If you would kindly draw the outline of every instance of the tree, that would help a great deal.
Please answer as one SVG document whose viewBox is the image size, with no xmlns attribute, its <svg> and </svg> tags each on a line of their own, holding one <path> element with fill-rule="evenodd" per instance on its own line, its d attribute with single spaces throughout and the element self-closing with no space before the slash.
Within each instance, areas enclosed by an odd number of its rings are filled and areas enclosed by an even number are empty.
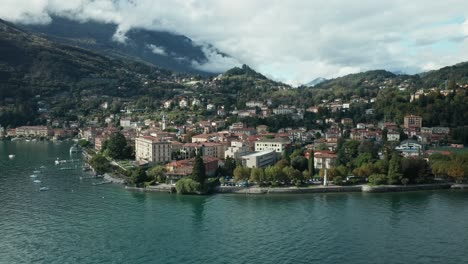
<svg viewBox="0 0 468 264">
<path fill-rule="evenodd" d="M 377 185 L 381 185 L 387 183 L 387 175 L 383 174 L 373 174 L 369 176 L 368 180 L 370 184 Z"/>
<path fill-rule="evenodd" d="M 291 165 L 293 168 L 298 170 L 302 172 L 308 168 L 308 160 L 303 156 L 295 156 L 291 161 Z"/>
<path fill-rule="evenodd" d="M 389 167 L 388 171 L 387 180 L 388 184 L 396 184 L 400 183 L 402 176 L 400 163 L 401 159 L 398 153 L 394 152 L 391 159 L 389 163 Z"/>
<path fill-rule="evenodd" d="M 81 147 L 85 148 L 89 146 L 90 144 L 90 142 L 84 139 L 80 139 L 82 140 L 79 140 L 77 144 Z"/>
<path fill-rule="evenodd" d="M 149 178 L 151 178 L 153 181 L 164 182 L 166 181 L 166 169 L 164 166 L 158 165 L 157 165 L 148 170 L 147 174 Z"/>
<path fill-rule="evenodd" d="M 249 179 L 250 175 L 250 169 L 246 167 L 239 165 L 239 167 L 238 165 L 234 171 L 234 180 L 237 182 L 241 181 L 245 181 Z"/>
<path fill-rule="evenodd" d="M 288 181 L 293 181 L 296 185 L 300 185 L 302 184 L 303 176 L 301 172 L 299 170 L 295 169 L 291 166 L 288 166 L 284 168 L 282 170 L 286 177 Z"/>
<path fill-rule="evenodd" d="M 140 186 L 145 182 L 149 179 L 148 178 L 145 169 L 141 167 L 139 167 L 134 170 L 133 171 L 131 175 L 131 180 L 136 186 Z"/>
<path fill-rule="evenodd" d="M 202 189 L 202 185 L 198 182 L 194 180 L 191 178 L 186 177 L 184 178 L 179 180 L 176 184 L 176 189 L 177 193 L 182 194 L 200 194 Z"/>
<path fill-rule="evenodd" d="M 101 154 L 97 154 L 93 156 L 90 161 L 90 164 L 97 174 L 103 174 L 110 171 L 110 164 L 108 160 L 102 155 Z"/>
<path fill-rule="evenodd" d="M 424 159 L 418 158 L 403 158 L 401 161 L 401 171 L 404 178 L 408 179 L 408 183 L 424 183 L 432 180 L 431 173 L 429 167 L 427 163 Z"/>
<path fill-rule="evenodd" d="M 275 165 L 276 166 L 268 166 L 265 170 L 265 175 L 266 179 L 272 182 L 281 182 L 285 180 L 286 178 L 281 168 L 280 167 Z"/>
<path fill-rule="evenodd" d="M 264 171 L 262 168 L 252 168 L 251 171 L 249 180 L 253 182 L 257 182 L 260 185 L 262 185 L 265 180 L 265 176 Z"/>
<path fill-rule="evenodd" d="M 203 185 L 206 177 L 206 170 L 203 159 L 202 158 L 200 154 L 199 154 L 195 157 L 195 161 L 191 177 L 191 179 Z"/>
<path fill-rule="evenodd" d="M 233 172 L 236 167 L 236 160 L 230 157 L 227 157 L 225 161 L 224 170 L 226 176 L 233 176 Z"/>
<path fill-rule="evenodd" d="M 108 156 L 114 159 L 124 159 L 131 158 L 133 150 L 132 150 L 130 146 L 127 145 L 127 141 L 123 134 L 119 132 L 116 132 L 111 135 L 108 140 L 106 140 L 104 146 L 103 144 L 103 149 Z"/>
<path fill-rule="evenodd" d="M 285 159 L 282 159 L 280 160 L 274 165 L 277 166 L 281 169 L 290 165 L 290 162 L 289 161 Z"/>
<path fill-rule="evenodd" d="M 309 152 L 308 166 L 308 170 L 311 178 L 312 177 L 313 177 L 315 173 L 314 160 L 314 151 L 311 149 Z"/>
</svg>

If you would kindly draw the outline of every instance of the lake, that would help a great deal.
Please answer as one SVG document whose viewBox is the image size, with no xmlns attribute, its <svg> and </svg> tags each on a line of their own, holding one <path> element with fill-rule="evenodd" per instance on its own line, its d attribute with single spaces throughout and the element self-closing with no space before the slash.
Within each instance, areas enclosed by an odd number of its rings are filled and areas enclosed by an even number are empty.
<svg viewBox="0 0 468 264">
<path fill-rule="evenodd" d="M 221 194 L 210 196 L 184 196 L 162 193 L 144 193 L 128 191 L 119 185 L 92 185 L 93 179 L 80 179 L 82 160 L 58 166 L 54 165 L 54 159 L 78 159 L 69 155 L 70 143 L 32 142 L 0 142 L 0 263 L 276 263 L 467 263 L 468 251 L 468 192 L 451 190 L 398 193 L 336 193 L 249 196 L 230 194 Z M 40 186 L 49 187 L 49 191 L 39 191 Z M 35 170 L 39 170 L 36 178 L 31 178 Z M 15 158 L 9 159 L 8 154 L 16 154 Z"/>
</svg>

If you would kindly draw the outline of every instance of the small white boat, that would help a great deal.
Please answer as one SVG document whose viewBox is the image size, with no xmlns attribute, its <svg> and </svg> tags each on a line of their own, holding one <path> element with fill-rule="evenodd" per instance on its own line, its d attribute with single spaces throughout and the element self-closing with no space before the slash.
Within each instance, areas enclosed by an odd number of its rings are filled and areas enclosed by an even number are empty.
<svg viewBox="0 0 468 264">
<path fill-rule="evenodd" d="M 33 172 L 34 174 L 38 174 L 42 172 L 38 170 L 34 170 Z"/>
<path fill-rule="evenodd" d="M 38 190 L 42 191 L 46 191 L 50 189 L 47 187 L 40 187 L 41 188 Z"/>
<path fill-rule="evenodd" d="M 47 168 L 43 165 L 39 167 L 41 168 L 39 169 L 43 169 Z"/>
<path fill-rule="evenodd" d="M 59 159 L 58 157 L 55 161 L 55 165 L 59 165 L 67 163 L 67 160 L 59 160 Z"/>
<path fill-rule="evenodd" d="M 41 183 L 41 181 L 39 180 L 35 180 L 32 182 L 37 183 Z"/>
<path fill-rule="evenodd" d="M 33 174 L 29 176 L 31 177 L 29 178 L 37 178 L 37 175 Z"/>
<path fill-rule="evenodd" d="M 13 154 L 11 154 L 7 156 L 11 159 L 15 158 L 15 155 Z"/>
</svg>

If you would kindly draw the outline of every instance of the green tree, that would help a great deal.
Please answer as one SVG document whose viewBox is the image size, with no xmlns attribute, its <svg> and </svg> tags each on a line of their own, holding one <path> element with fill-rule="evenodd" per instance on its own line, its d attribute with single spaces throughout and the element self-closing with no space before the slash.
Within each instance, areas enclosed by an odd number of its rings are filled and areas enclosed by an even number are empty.
<svg viewBox="0 0 468 264">
<path fill-rule="evenodd" d="M 191 177 L 192 180 L 201 184 L 202 185 L 204 184 L 206 176 L 206 170 L 203 159 L 202 158 L 200 154 L 199 154 L 195 157 L 195 161 Z"/>
<path fill-rule="evenodd" d="M 142 186 L 142 184 L 148 180 L 148 178 L 145 169 L 141 167 L 137 167 L 139 168 L 134 169 L 131 175 L 131 182 L 137 186 Z"/>
<path fill-rule="evenodd" d="M 277 182 L 281 182 L 287 179 L 284 173 L 283 172 L 281 167 L 274 165 L 276 166 L 268 166 L 265 170 L 265 175 L 266 179 L 274 183 Z"/>
<path fill-rule="evenodd" d="M 314 159 L 314 151 L 311 149 L 309 152 L 308 169 L 311 179 L 315 174 Z"/>
<path fill-rule="evenodd" d="M 304 156 L 300 156 L 300 155 L 293 158 L 292 158 L 291 162 L 291 166 L 295 169 L 296 169 L 302 172 L 308 168 L 308 161 Z"/>
<path fill-rule="evenodd" d="M 182 194 L 200 194 L 202 189 L 202 185 L 198 182 L 189 177 L 185 177 L 185 178 L 179 180 L 176 184 L 176 189 L 177 193 Z"/>
<path fill-rule="evenodd" d="M 80 139 L 82 140 L 79 140 L 77 144 L 81 147 L 85 148 L 89 146 L 90 146 L 90 142 L 84 139 Z"/>
<path fill-rule="evenodd" d="M 123 134 L 119 132 L 117 132 L 112 134 L 103 146 L 103 149 L 108 156 L 114 159 L 128 159 L 132 157 L 133 151 L 131 147 L 132 146 L 127 145 L 127 141 Z"/>
<path fill-rule="evenodd" d="M 234 169 L 236 168 L 236 160 L 234 158 L 228 157 L 227 157 L 225 161 L 224 170 L 226 176 L 233 176 Z"/>
<path fill-rule="evenodd" d="M 102 155 L 100 154 L 96 154 L 91 158 L 90 163 L 90 165 L 93 167 L 97 174 L 103 174 L 110 171 L 110 165 L 109 161 Z"/>
<path fill-rule="evenodd" d="M 282 170 L 288 181 L 292 181 L 293 182 L 297 185 L 301 185 L 302 184 L 303 176 L 301 172 L 299 170 L 295 169 L 291 166 L 288 166 L 284 168 Z"/>
<path fill-rule="evenodd" d="M 158 165 L 149 169 L 147 173 L 148 177 L 155 181 L 162 183 L 160 182 L 165 182 L 166 180 L 166 169 L 164 166 Z"/>
<path fill-rule="evenodd" d="M 389 167 L 388 171 L 387 180 L 388 184 L 399 184 L 402 178 L 401 167 L 400 163 L 401 159 L 398 153 L 394 152 L 391 159 L 389 163 Z"/>
<path fill-rule="evenodd" d="M 245 181 L 249 179 L 250 175 L 250 169 L 246 167 L 240 165 L 236 167 L 234 171 L 234 180 L 237 182 L 241 181 Z"/>
<path fill-rule="evenodd" d="M 258 183 L 259 185 L 263 185 L 264 181 L 265 181 L 265 177 L 264 170 L 261 168 L 252 168 L 251 171 L 250 177 L 249 179 L 250 181 Z"/>
</svg>

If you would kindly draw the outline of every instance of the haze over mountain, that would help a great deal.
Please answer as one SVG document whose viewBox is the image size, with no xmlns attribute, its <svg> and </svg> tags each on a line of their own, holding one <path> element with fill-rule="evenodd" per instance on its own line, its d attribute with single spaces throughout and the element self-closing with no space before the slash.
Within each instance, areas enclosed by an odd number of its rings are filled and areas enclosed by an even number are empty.
<svg viewBox="0 0 468 264">
<path fill-rule="evenodd" d="M 126 32 L 125 42 L 118 41 L 115 35 L 118 29 L 118 25 L 113 23 L 105 23 L 93 21 L 80 22 L 63 17 L 53 16 L 51 22 L 47 24 L 20 24 L 19 26 L 30 31 L 43 34 L 43 36 L 61 43 L 80 47 L 96 51 L 103 54 L 114 57 L 126 57 L 151 63 L 157 66 L 176 71 L 182 72 L 208 74 L 221 73 L 216 68 L 209 71 L 201 66 L 208 62 L 207 54 L 214 52 L 221 56 L 227 56 L 216 51 L 213 47 L 200 45 L 195 43 L 190 39 L 184 36 L 168 32 L 142 29 L 132 29 Z"/>
</svg>

